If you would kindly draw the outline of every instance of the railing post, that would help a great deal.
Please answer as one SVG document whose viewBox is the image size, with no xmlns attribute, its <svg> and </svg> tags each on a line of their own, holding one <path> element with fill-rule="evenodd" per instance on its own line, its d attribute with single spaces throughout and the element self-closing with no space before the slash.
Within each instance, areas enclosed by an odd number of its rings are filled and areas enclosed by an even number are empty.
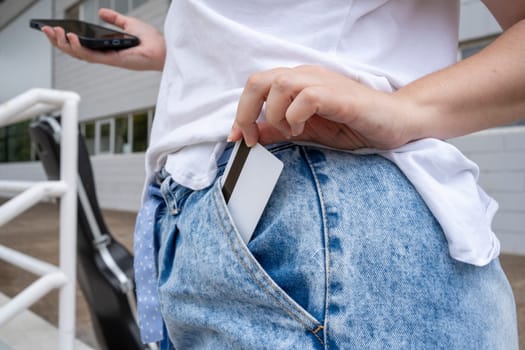
<svg viewBox="0 0 525 350">
<path fill-rule="evenodd" d="M 59 261 L 60 269 L 64 272 L 67 277 L 67 283 L 61 288 L 59 296 L 59 350 L 67 350 L 74 343 L 75 337 L 75 312 L 76 274 L 77 204 L 78 138 L 77 122 L 78 116 L 78 100 L 67 100 L 62 107 L 62 124 L 60 177 L 67 185 L 67 191 L 62 197 L 60 203 L 60 232 L 70 232 L 76 234 L 60 234 L 60 254 Z M 74 163 L 75 167 L 67 166 Z"/>
<path fill-rule="evenodd" d="M 42 113 L 55 111 L 61 107 L 62 119 L 60 174 L 60 181 L 30 184 L 13 181 L 0 181 L 0 188 L 17 189 L 24 191 L 18 196 L 0 207 L 0 225 L 4 224 L 27 209 L 47 195 L 61 198 L 60 204 L 59 245 L 59 268 L 49 266 L 39 260 L 9 249 L 0 249 L 0 258 L 15 265 L 44 276 L 14 297 L 8 304 L 0 308 L 0 324 L 6 322 L 29 306 L 53 288 L 60 288 L 59 299 L 59 350 L 70 350 L 74 349 L 75 333 L 75 323 L 77 231 L 77 184 L 78 158 L 78 106 L 80 99 L 76 93 L 55 90 L 39 89 L 32 89 L 0 105 L 0 127 L 29 119 Z"/>
</svg>

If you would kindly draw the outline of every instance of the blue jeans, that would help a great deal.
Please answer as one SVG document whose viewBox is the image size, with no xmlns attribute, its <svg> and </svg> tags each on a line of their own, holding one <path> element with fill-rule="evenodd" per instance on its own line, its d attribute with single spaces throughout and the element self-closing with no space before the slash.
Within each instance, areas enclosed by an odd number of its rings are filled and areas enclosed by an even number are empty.
<svg viewBox="0 0 525 350">
<path fill-rule="evenodd" d="M 359 156 L 341 152 L 287 144 L 271 150 L 286 165 L 249 245 L 244 244 L 228 212 L 218 181 L 205 190 L 193 191 L 165 179 L 160 192 L 166 201 L 157 213 L 158 279 L 161 310 L 170 339 L 176 349 L 503 349 L 517 349 L 517 326 L 514 300 L 510 286 L 497 260 L 484 267 L 477 267 L 455 261 L 450 257 L 442 230 L 418 194 L 397 167 L 380 156 Z"/>
</svg>

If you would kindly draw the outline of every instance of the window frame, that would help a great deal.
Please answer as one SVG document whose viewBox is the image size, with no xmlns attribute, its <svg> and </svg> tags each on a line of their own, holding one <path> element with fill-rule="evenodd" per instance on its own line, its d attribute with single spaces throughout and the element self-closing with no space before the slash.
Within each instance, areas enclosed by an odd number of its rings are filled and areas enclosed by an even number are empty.
<svg viewBox="0 0 525 350">
<path fill-rule="evenodd" d="M 146 133 L 146 149 L 150 142 L 151 130 L 154 113 L 154 106 L 149 108 L 141 109 L 127 112 L 119 113 L 111 116 L 85 120 L 79 123 L 80 130 L 85 139 L 86 128 L 87 124 L 94 124 L 93 153 L 90 153 L 91 156 L 108 155 L 114 155 L 116 156 L 137 153 L 143 153 L 146 151 L 134 151 L 135 144 L 134 135 L 134 116 L 142 114 L 146 116 L 147 128 Z M 116 153 L 116 123 L 118 118 L 125 118 L 127 121 L 127 134 L 129 142 L 129 152 Z M 102 127 L 107 124 L 110 125 L 110 138 L 109 151 L 101 151 L 101 135 Z"/>
<path fill-rule="evenodd" d="M 97 120 L 95 124 L 95 155 L 101 155 L 114 154 L 115 129 L 115 118 L 106 118 L 108 119 Z M 104 125 L 109 125 L 109 151 L 101 151 L 101 130 Z"/>
</svg>

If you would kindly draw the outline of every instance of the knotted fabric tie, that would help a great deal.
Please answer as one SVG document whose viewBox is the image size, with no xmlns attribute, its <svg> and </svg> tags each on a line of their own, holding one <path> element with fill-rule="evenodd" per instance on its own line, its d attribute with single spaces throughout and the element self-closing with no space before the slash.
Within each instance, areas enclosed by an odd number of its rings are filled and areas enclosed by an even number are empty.
<svg viewBox="0 0 525 350">
<path fill-rule="evenodd" d="M 157 281 L 156 255 L 154 242 L 155 220 L 158 208 L 163 200 L 160 195 L 152 195 L 151 190 L 156 190 L 150 184 L 147 197 L 144 203 L 138 214 L 135 228 L 134 247 L 135 257 L 134 264 L 136 284 L 137 304 L 139 319 L 139 325 L 142 341 L 145 343 L 157 342 L 163 339 L 163 325 L 158 294 Z"/>
</svg>

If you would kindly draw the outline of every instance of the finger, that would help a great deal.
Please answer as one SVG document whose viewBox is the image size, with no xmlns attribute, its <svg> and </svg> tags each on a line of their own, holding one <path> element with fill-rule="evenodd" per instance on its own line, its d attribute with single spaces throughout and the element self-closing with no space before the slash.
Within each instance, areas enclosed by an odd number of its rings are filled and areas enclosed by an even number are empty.
<svg viewBox="0 0 525 350">
<path fill-rule="evenodd" d="M 54 27 L 53 29 L 54 31 L 57 43 L 57 45 L 64 46 L 65 42 L 66 44 L 65 32 L 63 28 L 59 27 Z"/>
<path fill-rule="evenodd" d="M 56 46 L 60 49 L 69 54 L 71 54 L 69 43 L 67 40 L 65 32 L 63 28 L 59 27 L 54 27 L 55 34 L 56 38 Z"/>
<path fill-rule="evenodd" d="M 81 43 L 79 38 L 76 34 L 72 33 L 67 33 L 66 36 L 68 40 L 69 46 L 69 54 L 75 58 L 89 62 L 105 63 L 103 59 L 104 55 L 98 53 L 90 49 L 85 48 Z M 102 57 L 96 57 L 100 55 Z"/>
<path fill-rule="evenodd" d="M 56 35 L 54 29 L 49 26 L 45 26 L 41 28 L 41 30 L 46 36 L 52 45 L 55 46 L 57 45 L 56 40 Z"/>
<path fill-rule="evenodd" d="M 256 123 L 270 88 L 273 77 L 272 71 L 266 71 L 268 72 L 259 73 L 252 75 L 248 80 L 246 84 L 239 100 L 234 127 L 239 128 L 243 135 L 245 141 L 248 146 L 254 146 L 258 139 L 258 131 Z"/>
<path fill-rule="evenodd" d="M 80 42 L 80 40 L 76 34 L 72 33 L 67 33 L 66 35 L 69 45 L 73 51 L 80 52 L 84 49 Z"/>
<path fill-rule="evenodd" d="M 77 35 L 73 33 L 67 33 L 66 36 L 68 40 L 71 54 L 75 57 L 79 59 L 83 59 L 87 61 L 94 61 L 91 57 L 91 51 L 82 46 L 79 39 Z"/>
<path fill-rule="evenodd" d="M 320 86 L 312 86 L 304 89 L 299 93 L 290 105 L 286 113 L 286 119 L 291 129 L 292 136 L 298 136 L 303 132 L 306 121 L 315 115 L 323 115 L 332 113 L 329 106 L 334 106 L 331 108 L 337 108 L 331 94 L 330 89 Z"/>
<path fill-rule="evenodd" d="M 235 125 L 234 124 L 227 139 L 228 142 L 240 141 L 238 140 L 242 139 L 242 131 Z"/>
<path fill-rule="evenodd" d="M 101 54 L 93 50 L 85 48 L 81 43 L 77 35 L 73 33 L 67 33 L 67 37 L 69 42 L 70 51 L 71 55 L 72 55 L 78 59 L 84 60 L 89 62 L 106 63 L 104 58 L 107 53 Z"/>
<path fill-rule="evenodd" d="M 281 131 L 275 128 L 267 122 L 262 122 L 257 124 L 259 132 L 259 142 L 263 145 L 279 143 L 285 141 L 290 141 L 290 136 L 284 136 Z"/>
<path fill-rule="evenodd" d="M 266 100 L 266 111 L 265 109 L 266 120 L 286 137 L 291 137 L 291 129 L 286 119 L 285 115 L 286 111 L 296 95 L 296 83 L 292 72 L 287 72 L 275 77 L 271 85 L 271 87 Z"/>
<path fill-rule="evenodd" d="M 104 8 L 103 8 L 99 10 L 99 17 L 104 21 L 108 23 L 116 26 L 122 29 L 125 29 L 128 23 L 128 17 L 121 14 L 120 13 L 110 9 Z"/>
</svg>

